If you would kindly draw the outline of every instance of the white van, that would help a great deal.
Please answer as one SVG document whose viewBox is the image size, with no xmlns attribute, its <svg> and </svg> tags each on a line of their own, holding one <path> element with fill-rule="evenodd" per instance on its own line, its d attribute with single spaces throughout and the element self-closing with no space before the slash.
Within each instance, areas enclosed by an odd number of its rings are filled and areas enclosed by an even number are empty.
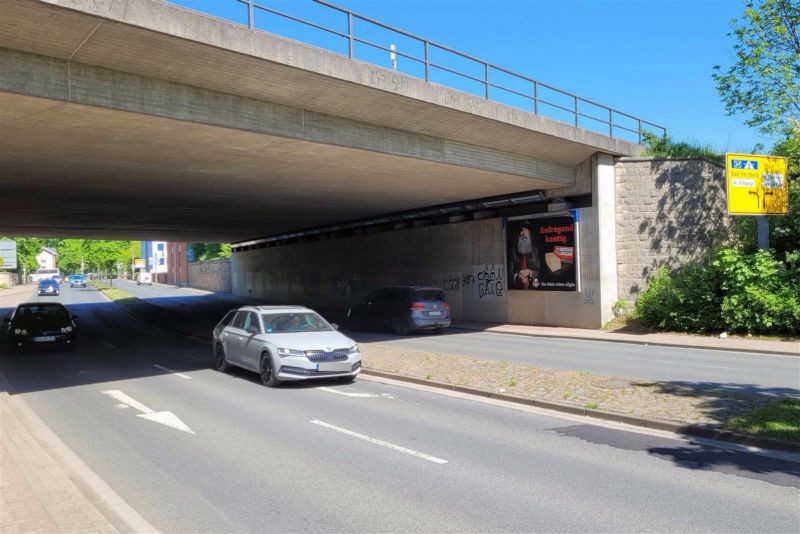
<svg viewBox="0 0 800 534">
<path fill-rule="evenodd" d="M 137 285 L 147 284 L 148 285 L 152 285 L 152 273 L 144 271 L 140 271 L 137 276 Z"/>
</svg>

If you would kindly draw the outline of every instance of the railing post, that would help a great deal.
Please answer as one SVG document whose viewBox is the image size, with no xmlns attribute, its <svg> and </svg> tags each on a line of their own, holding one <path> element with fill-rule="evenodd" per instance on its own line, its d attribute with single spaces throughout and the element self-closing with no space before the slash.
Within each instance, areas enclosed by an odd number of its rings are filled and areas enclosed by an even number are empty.
<svg viewBox="0 0 800 534">
<path fill-rule="evenodd" d="M 613 113 L 611 108 L 608 109 L 609 123 L 609 137 L 614 137 L 613 134 Z"/>
<path fill-rule="evenodd" d="M 578 127 L 579 125 L 579 113 L 578 102 L 578 98 L 579 97 L 575 96 L 573 97 L 574 101 L 574 106 L 575 122 L 575 126 Z"/>
<path fill-rule="evenodd" d="M 534 114 L 537 115 L 539 114 L 538 109 L 538 84 L 535 80 L 534 83 Z"/>
<path fill-rule="evenodd" d="M 430 75 L 429 70 L 430 66 L 429 49 L 429 41 L 424 41 L 424 49 L 425 71 L 425 81 L 428 82 L 430 81 Z"/>
<path fill-rule="evenodd" d="M 642 123 L 641 119 L 638 119 L 638 144 L 641 144 L 642 140 Z"/>
<path fill-rule="evenodd" d="M 254 0 L 248 0 L 248 28 L 253 30 L 254 26 Z"/>
<path fill-rule="evenodd" d="M 488 100 L 490 97 L 490 83 L 489 74 L 490 68 L 488 63 L 484 63 L 485 69 L 485 98 Z"/>
<path fill-rule="evenodd" d="M 348 25 L 348 46 L 349 58 L 352 59 L 354 50 L 353 31 L 353 20 L 352 13 L 348 11 L 347 15 Z"/>
</svg>

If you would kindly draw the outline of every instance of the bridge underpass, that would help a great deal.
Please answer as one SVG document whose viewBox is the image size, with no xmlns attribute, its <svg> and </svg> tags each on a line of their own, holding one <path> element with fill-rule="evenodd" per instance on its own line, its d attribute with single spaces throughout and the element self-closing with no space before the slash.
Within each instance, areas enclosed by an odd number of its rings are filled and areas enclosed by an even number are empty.
<svg viewBox="0 0 800 534">
<path fill-rule="evenodd" d="M 454 299 L 457 318 L 595 327 L 606 321 L 617 298 L 614 229 L 614 157 L 639 154 L 638 145 L 260 31 L 253 30 L 156 0 L 120 3 L 109 0 L 21 0 L 0 3 L 0 113 L 0 187 L 3 193 L 0 229 L 3 234 L 233 242 L 242 244 L 233 257 L 233 289 L 236 294 L 341 308 L 370 287 L 388 283 L 440 283 L 441 276 L 472 275 L 479 266 L 505 265 L 505 222 L 500 218 L 428 229 L 416 228 L 386 236 L 270 249 L 260 238 L 425 208 L 514 195 L 540 200 L 528 213 L 547 213 L 549 200 L 567 198 L 567 207 L 580 208 L 580 283 L 571 292 L 503 293 L 501 300 L 484 305 L 468 294 Z M 323 251 L 327 261 L 321 276 L 314 260 Z M 342 298 L 341 287 L 356 286 Z M 490 210 L 477 217 L 498 217 Z"/>
<path fill-rule="evenodd" d="M 389 71 L 267 33 L 255 31 L 155 0 L 121 4 L 113 1 L 23 0 L 0 4 L 0 146 L 0 185 L 4 197 L 0 231 L 17 235 L 116 237 L 235 242 L 295 230 L 423 207 L 520 192 L 574 187 L 577 166 L 594 153 L 636 154 L 638 146 Z"/>
</svg>

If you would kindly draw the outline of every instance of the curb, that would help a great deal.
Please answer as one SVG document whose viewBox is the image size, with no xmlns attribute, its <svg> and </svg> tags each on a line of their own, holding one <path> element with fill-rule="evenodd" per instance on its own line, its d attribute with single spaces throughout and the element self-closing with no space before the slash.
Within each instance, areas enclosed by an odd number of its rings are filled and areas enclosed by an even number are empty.
<svg viewBox="0 0 800 534">
<path fill-rule="evenodd" d="M 668 431 L 680 435 L 724 441 L 742 445 L 793 453 L 800 453 L 800 443 L 748 435 L 704 426 L 684 424 L 642 418 L 584 408 L 579 406 L 497 393 L 470 387 L 438 382 L 381 371 L 376 371 L 362 366 L 362 373 L 381 378 L 385 378 L 449 390 L 472 395 L 545 409 L 589 417 L 657 430 Z"/>
<path fill-rule="evenodd" d="M 69 482 L 76 492 L 85 499 L 85 503 L 77 503 L 73 500 L 70 501 L 74 511 L 79 510 L 81 506 L 90 507 L 97 512 L 112 529 L 122 532 L 158 533 L 157 529 L 152 525 L 132 507 L 106 482 L 92 469 L 50 429 L 16 392 L 6 375 L 0 369 L 0 400 L 18 421 L 20 430 L 35 443 L 48 460 Z M 50 508 L 42 503 L 46 512 L 52 515 Z M 44 468 L 41 463 L 36 463 L 34 469 Z"/>
<path fill-rule="evenodd" d="M 569 339 L 587 341 L 594 341 L 608 343 L 618 343 L 675 348 L 688 348 L 702 350 L 749 353 L 784 356 L 800 358 L 800 353 L 797 354 L 768 349 L 754 349 L 719 347 L 710 347 L 693 345 L 686 343 L 675 343 L 643 341 L 624 339 L 607 339 L 584 336 L 518 332 L 503 330 L 490 330 L 450 325 L 449 330 L 455 330 L 473 332 L 482 332 L 499 334 L 546 338 L 553 339 Z"/>
</svg>

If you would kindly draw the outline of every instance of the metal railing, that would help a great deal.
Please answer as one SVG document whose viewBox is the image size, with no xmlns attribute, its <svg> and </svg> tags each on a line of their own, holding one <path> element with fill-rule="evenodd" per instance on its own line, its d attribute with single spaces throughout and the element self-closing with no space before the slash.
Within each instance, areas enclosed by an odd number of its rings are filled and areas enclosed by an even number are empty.
<svg viewBox="0 0 800 534">
<path fill-rule="evenodd" d="M 516 96 L 526 102 L 529 106 L 515 106 L 532 112 L 537 115 L 548 116 L 547 111 L 557 110 L 572 116 L 571 125 L 605 133 L 612 138 L 620 138 L 619 132 L 631 133 L 641 144 L 643 131 L 653 131 L 666 136 L 666 128 L 640 118 L 568 92 L 551 85 L 484 61 L 454 49 L 423 38 L 400 29 L 340 7 L 325 0 L 312 0 L 317 4 L 345 15 L 347 28 L 345 32 L 292 15 L 258 3 L 254 0 L 233 0 L 246 5 L 249 29 L 256 29 L 255 18 L 257 11 L 263 11 L 346 40 L 348 58 L 356 59 L 356 45 L 361 44 L 376 50 L 386 51 L 392 57 L 404 58 L 424 67 L 424 81 L 431 82 L 435 73 L 446 73 L 477 84 L 482 88 L 483 98 L 504 103 L 497 95 L 497 91 Z M 354 21 L 361 21 L 409 39 L 421 45 L 423 53 L 419 55 L 401 51 L 392 44 L 384 45 L 356 36 Z M 435 52 L 442 52 L 474 64 L 483 75 L 477 76 L 432 60 Z M 526 90 L 510 87 L 494 80 L 496 75 L 504 76 L 528 86 Z M 589 124 L 603 124 L 603 130 L 588 127 L 583 119 L 594 122 Z"/>
</svg>

